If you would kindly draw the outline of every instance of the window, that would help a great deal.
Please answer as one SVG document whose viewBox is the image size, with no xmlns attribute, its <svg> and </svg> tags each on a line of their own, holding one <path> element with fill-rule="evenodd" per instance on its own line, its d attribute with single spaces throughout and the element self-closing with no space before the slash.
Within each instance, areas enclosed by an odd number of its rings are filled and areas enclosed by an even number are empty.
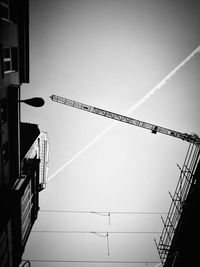
<svg viewBox="0 0 200 267">
<path fill-rule="evenodd" d="M 1 0 L 0 2 L 1 14 L 1 18 L 6 20 L 10 20 L 10 11 L 9 4 L 9 0 Z"/>
<path fill-rule="evenodd" d="M 3 49 L 3 62 L 4 74 L 6 74 L 17 71 L 18 69 L 18 52 L 17 47 L 6 47 L 4 48 Z"/>
<path fill-rule="evenodd" d="M 29 229 L 31 226 L 31 219 L 32 201 L 32 196 L 31 181 L 30 181 L 27 187 L 21 200 L 21 226 L 22 242 L 23 242 Z"/>
</svg>

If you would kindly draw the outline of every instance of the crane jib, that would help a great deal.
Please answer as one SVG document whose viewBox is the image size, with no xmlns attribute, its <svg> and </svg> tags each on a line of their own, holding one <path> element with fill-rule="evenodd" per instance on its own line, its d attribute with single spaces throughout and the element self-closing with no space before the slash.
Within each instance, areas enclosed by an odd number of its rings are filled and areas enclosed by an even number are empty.
<svg viewBox="0 0 200 267">
<path fill-rule="evenodd" d="M 50 96 L 50 97 L 53 101 L 73 107 L 79 109 L 96 114 L 102 116 L 119 121 L 126 123 L 143 128 L 149 130 L 153 133 L 155 134 L 158 132 L 163 134 L 181 139 L 190 142 L 200 145 L 200 138 L 196 135 L 190 135 L 186 133 L 183 133 L 169 129 L 149 123 L 135 119 L 119 114 L 105 110 L 95 107 L 82 103 L 62 97 L 55 95 Z"/>
<path fill-rule="evenodd" d="M 138 120 L 122 115 L 104 110 L 97 108 L 94 107 L 94 109 L 93 113 L 110 118 L 116 120 L 126 123 L 143 128 L 150 130 L 152 133 L 156 134 L 157 132 L 175 137 L 183 139 L 182 138 L 182 133 L 175 131 L 162 127 L 152 124 L 142 121 Z"/>
</svg>

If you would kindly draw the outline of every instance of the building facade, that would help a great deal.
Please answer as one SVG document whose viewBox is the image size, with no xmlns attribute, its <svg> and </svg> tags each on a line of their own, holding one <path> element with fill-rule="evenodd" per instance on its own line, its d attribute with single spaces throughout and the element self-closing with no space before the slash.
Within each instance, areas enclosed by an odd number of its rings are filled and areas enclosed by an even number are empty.
<svg viewBox="0 0 200 267">
<path fill-rule="evenodd" d="M 47 180 L 48 162 L 48 141 L 47 134 L 39 131 L 38 126 L 28 123 L 21 123 L 20 114 L 20 85 L 29 82 L 29 0 L 0 0 L 0 218 L 0 266 L 3 267 L 19 266 L 25 246 L 29 236 L 32 227 L 37 217 L 39 206 L 39 192 L 45 188 Z"/>
<path fill-rule="evenodd" d="M 0 139 L 1 144 L 0 151 L 0 159 L 2 163 L 0 170 L 1 179 L 0 180 L 0 186 L 9 186 L 14 182 L 17 172 L 19 177 L 20 163 L 20 148 L 19 150 L 20 144 L 19 128 L 20 122 L 20 104 L 16 101 L 20 99 L 20 84 L 29 82 L 29 33 L 28 29 L 29 23 L 29 16 L 28 1 L 22 0 L 0 0 L 0 76 L 0 122 L 1 120 L 0 128 L 1 132 Z"/>
<path fill-rule="evenodd" d="M 34 223 L 37 218 L 39 207 L 39 192 L 46 187 L 48 171 L 48 163 L 49 143 L 48 138 L 46 133 L 40 131 L 37 125 L 28 123 L 20 123 L 20 149 L 21 153 L 20 164 L 20 176 L 16 178 L 11 188 L 9 187 L 4 187 L 1 196 L 1 213 L 5 223 L 1 223 L 0 242 L 0 266 L 18 266 L 20 265 L 25 246 Z"/>
</svg>

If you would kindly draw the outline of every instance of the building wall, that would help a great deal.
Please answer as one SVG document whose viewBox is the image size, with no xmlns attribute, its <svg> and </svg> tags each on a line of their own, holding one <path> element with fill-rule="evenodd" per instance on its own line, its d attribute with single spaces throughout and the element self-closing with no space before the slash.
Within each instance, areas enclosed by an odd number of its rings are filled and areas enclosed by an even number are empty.
<svg viewBox="0 0 200 267">
<path fill-rule="evenodd" d="M 47 180 L 48 152 L 48 139 L 46 133 L 41 133 L 37 125 L 26 123 L 21 123 L 20 116 L 20 107 L 19 103 L 20 97 L 20 86 L 22 83 L 29 82 L 29 0 L 0 0 L 0 219 L 0 267 L 6 267 L 19 266 L 26 243 L 33 225 L 37 217 L 39 206 L 39 191 L 45 188 Z"/>
<path fill-rule="evenodd" d="M 0 76 L 0 110 L 1 108 L 0 117 L 0 132 L 1 130 L 0 139 L 0 164 L 1 162 L 0 171 L 0 186 L 11 186 L 19 174 L 19 156 L 20 148 L 19 150 L 20 142 L 19 133 L 20 111 L 20 105 L 15 101 L 20 99 L 20 83 L 29 81 L 29 34 L 28 29 L 29 25 L 28 14 L 29 13 L 28 6 L 29 1 L 21 0 L 0 0 Z M 11 174 L 9 170 L 13 170 Z"/>
<path fill-rule="evenodd" d="M 12 233 L 11 220 L 9 220 L 2 231 L 0 233 L 0 261 L 1 265 L 0 266 L 2 266 L 6 265 L 7 262 L 8 264 L 8 266 L 12 266 Z"/>
<path fill-rule="evenodd" d="M 29 28 L 28 15 L 29 12 L 28 7 L 29 0 L 0 0 L 0 218 L 0 266 L 18 266 L 18 262 L 16 262 L 13 255 L 16 253 L 13 241 L 14 232 L 13 223 L 13 207 L 15 203 L 12 196 L 13 186 L 20 177 L 20 107 L 17 100 L 20 100 L 20 85 L 25 82 L 29 82 L 29 43 L 28 26 Z"/>
<path fill-rule="evenodd" d="M 13 203 L 12 207 L 13 211 L 12 214 L 12 218 L 13 242 L 13 257 L 17 267 L 20 262 L 21 262 L 21 258 L 27 241 L 31 230 L 34 223 L 37 218 L 39 207 L 39 193 L 38 189 L 39 185 L 39 165 L 40 161 L 37 159 L 28 159 L 24 164 L 21 176 L 15 183 L 13 187 L 12 194 Z"/>
</svg>

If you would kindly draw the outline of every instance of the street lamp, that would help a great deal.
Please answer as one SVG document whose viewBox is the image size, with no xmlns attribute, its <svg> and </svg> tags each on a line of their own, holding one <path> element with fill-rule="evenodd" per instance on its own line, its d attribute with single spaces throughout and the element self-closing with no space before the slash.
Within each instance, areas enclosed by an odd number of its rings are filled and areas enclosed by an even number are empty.
<svg viewBox="0 0 200 267">
<path fill-rule="evenodd" d="M 24 103 L 31 106 L 38 107 L 42 107 L 45 103 L 44 99 L 39 97 L 35 97 L 31 98 L 23 100 L 17 100 L 17 102 Z"/>
<path fill-rule="evenodd" d="M 24 103 L 31 106 L 36 107 L 42 107 L 45 103 L 44 99 L 40 97 L 35 97 L 31 98 L 22 100 L 12 99 L 7 98 L 3 99 L 0 100 L 0 103 L 8 104 L 11 103 Z"/>
</svg>

